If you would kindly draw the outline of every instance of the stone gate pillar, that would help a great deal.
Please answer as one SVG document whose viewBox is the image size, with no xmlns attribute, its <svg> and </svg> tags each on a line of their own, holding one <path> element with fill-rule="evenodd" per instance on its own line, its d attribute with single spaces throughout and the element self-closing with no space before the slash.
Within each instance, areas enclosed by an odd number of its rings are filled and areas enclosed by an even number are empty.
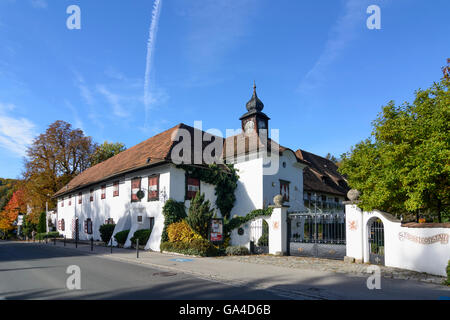
<svg viewBox="0 0 450 320">
<path fill-rule="evenodd" d="M 269 225 L 269 254 L 280 255 L 286 255 L 288 251 L 287 248 L 287 211 L 289 207 L 281 205 L 269 206 L 274 209 L 270 219 L 266 219 Z"/>
</svg>

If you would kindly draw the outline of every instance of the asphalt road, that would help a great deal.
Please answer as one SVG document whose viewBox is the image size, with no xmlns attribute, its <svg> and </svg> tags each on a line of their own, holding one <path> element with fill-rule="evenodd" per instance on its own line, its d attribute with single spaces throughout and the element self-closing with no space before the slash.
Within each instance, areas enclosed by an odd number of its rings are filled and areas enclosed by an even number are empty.
<svg viewBox="0 0 450 320">
<path fill-rule="evenodd" d="M 166 273 L 161 270 L 144 266 L 102 258 L 56 247 L 42 245 L 5 242 L 0 242 L 0 300 L 45 299 L 133 299 L 172 300 L 176 299 L 197 300 L 241 300 L 245 299 L 254 300 L 281 299 L 280 296 L 261 290 L 253 290 L 241 287 L 234 287 L 221 283 L 200 279 L 180 273 Z M 66 281 L 70 275 L 66 274 L 67 268 L 72 265 L 79 266 L 81 271 L 81 290 L 67 290 Z"/>
</svg>

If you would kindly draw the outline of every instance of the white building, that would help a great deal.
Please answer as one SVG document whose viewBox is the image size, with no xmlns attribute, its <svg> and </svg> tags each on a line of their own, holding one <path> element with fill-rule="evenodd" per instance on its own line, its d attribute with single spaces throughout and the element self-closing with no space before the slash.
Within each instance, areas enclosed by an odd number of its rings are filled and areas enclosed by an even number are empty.
<svg viewBox="0 0 450 320">
<path fill-rule="evenodd" d="M 208 134 L 182 123 L 147 140 L 81 173 L 54 195 L 58 200 L 58 231 L 68 238 L 74 238 L 77 231 L 79 239 L 86 240 L 91 238 L 100 239 L 99 228 L 102 224 L 109 223 L 117 224 L 114 233 L 124 230 L 130 229 L 129 237 L 125 246 L 131 246 L 130 239 L 136 230 L 151 228 L 152 232 L 146 249 L 159 250 L 160 242 L 164 224 L 162 209 L 166 200 L 171 199 L 184 202 L 189 208 L 190 200 L 198 190 L 215 206 L 215 186 L 188 176 L 184 170 L 177 167 L 178 159 L 174 159 L 174 154 L 183 157 L 185 162 L 195 163 L 196 158 L 215 142 L 220 144 L 224 151 L 220 153 L 219 159 L 225 159 L 227 163 L 234 163 L 240 177 L 235 193 L 236 201 L 231 215 L 244 216 L 254 209 L 262 209 L 272 204 L 273 197 L 281 193 L 292 210 L 304 210 L 304 191 L 303 170 L 309 163 L 299 157 L 294 151 L 272 142 L 268 137 L 269 117 L 262 112 L 264 106 L 257 96 L 255 87 L 252 98 L 247 104 L 247 112 L 240 118 L 243 133 L 224 139 L 214 136 L 211 143 L 203 142 L 199 151 L 192 141 L 181 155 L 178 150 L 185 141 L 183 134 L 188 132 L 190 136 L 203 138 Z M 257 153 L 267 144 L 271 158 L 266 153 Z M 275 171 L 267 169 L 267 160 L 271 160 Z M 248 143 L 252 138 L 257 140 L 256 146 Z M 273 157 L 278 150 L 279 157 Z"/>
</svg>

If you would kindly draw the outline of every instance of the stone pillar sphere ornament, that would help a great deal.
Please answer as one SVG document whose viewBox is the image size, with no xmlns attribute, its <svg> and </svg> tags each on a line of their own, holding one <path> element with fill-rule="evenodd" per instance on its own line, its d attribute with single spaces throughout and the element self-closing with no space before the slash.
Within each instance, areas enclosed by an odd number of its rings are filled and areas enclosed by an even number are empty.
<svg viewBox="0 0 450 320">
<path fill-rule="evenodd" d="M 274 202 L 277 207 L 282 207 L 284 203 L 284 200 L 282 195 L 276 195 L 273 199 Z"/>
<path fill-rule="evenodd" d="M 359 191 L 355 189 L 351 189 L 347 194 L 348 199 L 353 202 L 357 201 L 360 195 L 360 192 Z"/>
</svg>

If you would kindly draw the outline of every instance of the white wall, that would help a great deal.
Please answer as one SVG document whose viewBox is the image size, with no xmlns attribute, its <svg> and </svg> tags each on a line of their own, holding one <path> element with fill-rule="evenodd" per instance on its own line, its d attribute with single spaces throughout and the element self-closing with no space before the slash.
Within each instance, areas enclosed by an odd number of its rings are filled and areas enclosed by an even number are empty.
<svg viewBox="0 0 450 320">
<path fill-rule="evenodd" d="M 235 191 L 236 201 L 233 209 L 231 215 L 245 216 L 250 212 L 256 209 L 262 209 L 264 204 L 263 201 L 263 162 L 262 157 L 258 159 L 254 159 L 249 161 L 241 162 L 241 159 L 238 159 L 238 163 L 235 164 L 235 168 L 239 170 L 238 172 L 239 178 L 238 185 Z"/>
<path fill-rule="evenodd" d="M 277 174 L 273 175 L 264 175 L 263 190 L 264 195 L 263 196 L 266 206 L 274 204 L 273 199 L 275 196 L 280 194 L 280 180 L 290 181 L 289 194 L 290 192 L 289 202 L 285 203 L 285 205 L 289 206 L 291 211 L 295 211 L 304 210 L 303 191 L 303 171 L 304 165 L 298 163 L 294 153 L 289 150 L 286 150 L 279 159 L 279 168 Z M 284 162 L 287 167 L 282 167 Z"/>
<path fill-rule="evenodd" d="M 347 256 L 369 262 L 368 229 L 370 220 L 376 218 L 380 219 L 383 223 L 385 240 L 385 265 L 387 266 L 400 268 L 437 275 L 446 276 L 445 270 L 450 259 L 450 228 L 410 228 L 402 227 L 400 222 L 390 215 L 376 210 L 371 212 L 363 212 L 355 205 L 346 205 L 347 233 Z M 421 243 L 421 241 L 430 241 L 433 237 L 441 235 L 443 240 L 432 243 Z M 350 230 L 350 224 L 356 225 L 357 229 Z M 356 224 L 352 223 L 357 220 Z"/>
<path fill-rule="evenodd" d="M 80 225 L 79 240 L 88 240 L 92 237 L 96 240 L 100 240 L 99 227 L 109 218 L 113 218 L 116 225 L 113 235 L 120 231 L 130 229 L 130 233 L 124 247 L 131 247 L 131 238 L 137 230 L 149 228 L 151 216 L 155 219 L 153 230 L 145 248 L 158 251 L 164 224 L 164 218 L 162 211 L 165 201 L 171 198 L 177 201 L 184 202 L 188 209 L 191 201 L 185 201 L 185 171 L 168 164 L 123 175 L 106 182 L 106 199 L 101 200 L 101 187 L 102 183 L 81 190 L 83 194 L 82 204 L 78 204 L 78 191 L 72 194 L 72 205 L 68 206 L 68 197 L 65 195 L 64 207 L 61 207 L 61 199 L 58 200 L 58 220 L 65 219 L 65 231 L 57 230 L 68 238 L 72 238 L 72 221 L 77 215 Z M 148 177 L 155 174 L 160 174 L 160 201 L 147 201 Z M 145 197 L 139 202 L 131 202 L 131 180 L 136 177 L 141 177 L 141 187 L 145 192 Z M 215 208 L 215 186 L 201 182 L 201 191 Z M 93 235 L 84 233 L 84 221 L 88 218 L 93 220 Z M 119 179 L 119 196 L 113 198 L 113 183 Z M 90 189 L 94 189 L 94 201 L 90 203 Z M 137 216 L 142 216 L 143 223 L 138 223 Z M 221 211 L 217 210 L 219 217 Z"/>
</svg>

